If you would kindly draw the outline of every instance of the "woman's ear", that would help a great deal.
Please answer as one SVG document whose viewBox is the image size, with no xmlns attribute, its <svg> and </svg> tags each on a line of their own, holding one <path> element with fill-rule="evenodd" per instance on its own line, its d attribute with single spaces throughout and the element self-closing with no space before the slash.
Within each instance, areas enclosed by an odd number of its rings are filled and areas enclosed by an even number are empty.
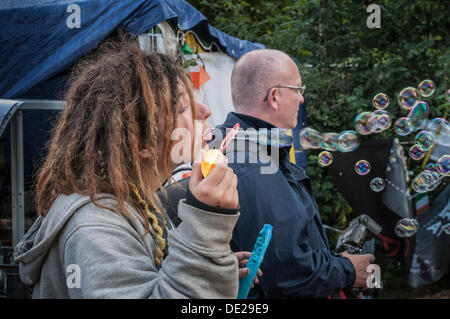
<svg viewBox="0 0 450 319">
<path fill-rule="evenodd" d="M 144 148 L 145 149 L 141 149 L 139 152 L 139 156 L 144 159 L 146 159 L 150 158 L 150 151 L 148 149 Z"/>
</svg>

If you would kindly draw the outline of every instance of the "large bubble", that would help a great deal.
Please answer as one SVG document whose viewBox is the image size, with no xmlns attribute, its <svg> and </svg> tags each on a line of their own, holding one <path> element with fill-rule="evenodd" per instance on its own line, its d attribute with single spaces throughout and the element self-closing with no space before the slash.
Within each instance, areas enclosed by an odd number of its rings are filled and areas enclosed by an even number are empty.
<svg viewBox="0 0 450 319">
<path fill-rule="evenodd" d="M 377 123 L 369 123 L 369 119 L 370 120 L 372 116 L 372 112 L 364 112 L 357 115 L 354 120 L 354 127 L 357 132 L 362 135 L 367 135 L 372 133 L 375 128 L 374 125 Z"/>
<path fill-rule="evenodd" d="M 377 119 L 377 123 L 378 127 L 382 130 L 386 130 L 387 129 L 391 126 L 392 122 L 391 118 L 389 114 L 380 114 L 382 115 L 378 115 Z"/>
<path fill-rule="evenodd" d="M 395 230 L 396 235 L 400 237 L 410 237 L 414 235 L 417 231 L 419 225 L 416 219 L 409 218 L 406 218 L 399 220 L 396 225 Z"/>
<path fill-rule="evenodd" d="M 410 119 L 407 117 L 401 117 L 394 123 L 395 133 L 400 136 L 405 136 L 411 133 L 413 130 L 412 128 Z"/>
<path fill-rule="evenodd" d="M 426 130 L 433 134 L 435 138 L 435 144 L 439 144 L 447 146 L 450 146 L 450 126 L 448 122 L 443 118 L 434 118 L 428 122 L 426 126 Z"/>
<path fill-rule="evenodd" d="M 434 141 L 434 135 L 430 132 L 426 131 L 422 131 L 416 135 L 415 138 L 415 143 L 419 145 L 424 151 L 428 151 L 433 145 Z"/>
<path fill-rule="evenodd" d="M 413 87 L 408 87 L 406 88 L 405 88 L 399 93 L 398 98 L 398 102 L 401 107 L 406 110 L 411 110 L 415 105 L 419 97 L 419 93 L 417 89 Z"/>
<path fill-rule="evenodd" d="M 426 79 L 421 82 L 418 87 L 419 92 L 422 97 L 428 97 L 432 95 L 435 92 L 436 88 L 436 87 L 433 81 L 428 79 Z"/>
<path fill-rule="evenodd" d="M 337 151 L 338 149 L 338 139 L 339 135 L 338 133 L 328 132 L 329 133 L 324 133 L 322 134 L 323 138 L 323 140 L 320 146 L 324 149 L 330 151 Z"/>
<path fill-rule="evenodd" d="M 361 160 L 357 162 L 356 162 L 355 166 L 355 170 L 358 175 L 367 175 L 370 171 L 371 167 L 369 162 L 365 160 Z"/>
<path fill-rule="evenodd" d="M 360 143 L 359 140 L 357 133 L 354 131 L 349 130 L 347 131 L 343 131 L 339 134 L 338 139 L 338 150 L 341 152 L 349 152 L 353 151 L 358 148 Z"/>
<path fill-rule="evenodd" d="M 319 165 L 323 166 L 324 167 L 331 165 L 333 160 L 333 157 L 331 153 L 327 151 L 324 151 L 320 153 L 318 157 L 318 161 Z"/>
<path fill-rule="evenodd" d="M 315 149 L 320 148 L 320 146 L 323 141 L 323 137 L 321 133 L 311 128 L 307 127 L 302 129 L 299 134 L 299 139 L 300 143 L 304 149 Z"/>
<path fill-rule="evenodd" d="M 444 176 L 450 176 L 450 155 L 442 155 L 444 156 L 440 157 L 436 163 L 438 166 L 439 173 Z"/>
<path fill-rule="evenodd" d="M 442 180 L 440 174 L 436 172 L 429 170 L 424 170 L 424 171 L 420 173 L 413 179 L 412 184 L 412 188 L 418 193 L 423 193 L 431 191 L 435 189 L 439 185 Z"/>
<path fill-rule="evenodd" d="M 423 128 L 427 125 L 428 111 L 428 105 L 427 103 L 422 101 L 418 101 L 414 107 L 413 107 L 408 115 L 408 117 L 410 120 L 410 124 L 413 131 L 416 131 Z"/>
<path fill-rule="evenodd" d="M 374 96 L 372 101 L 375 108 L 380 109 L 385 109 L 389 104 L 389 99 L 387 95 L 383 93 L 379 93 Z"/>
</svg>

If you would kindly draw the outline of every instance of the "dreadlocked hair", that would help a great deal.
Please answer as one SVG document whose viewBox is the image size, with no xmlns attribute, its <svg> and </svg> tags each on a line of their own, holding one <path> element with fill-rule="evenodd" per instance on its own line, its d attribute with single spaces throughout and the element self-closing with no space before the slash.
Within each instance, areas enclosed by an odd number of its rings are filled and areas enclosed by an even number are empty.
<svg viewBox="0 0 450 319">
<path fill-rule="evenodd" d="M 166 245 L 162 230 L 165 226 L 164 210 L 156 193 L 164 181 L 171 178 L 172 163 L 170 159 L 170 152 L 173 146 L 171 134 L 177 124 L 178 106 L 178 83 L 183 83 L 188 93 L 193 115 L 195 110 L 190 83 L 182 67 L 170 56 L 157 53 L 145 56 L 140 49 L 135 38 L 123 37 L 109 40 L 75 66 L 71 74 L 65 98 L 67 105 L 60 115 L 47 150 L 47 155 L 39 172 L 36 184 L 36 207 L 39 214 L 45 217 L 58 195 L 77 193 L 88 196 L 96 206 L 109 209 L 131 217 L 124 203 L 128 203 L 137 209 L 146 226 L 146 233 L 150 232 L 150 226 L 156 235 L 157 253 L 155 260 L 156 265 L 160 265 L 164 255 L 163 251 Z M 101 193 L 109 193 L 116 197 L 115 207 L 106 207 L 97 202 L 96 195 Z M 142 149 L 148 149 L 150 156 L 143 158 L 139 154 Z"/>
</svg>

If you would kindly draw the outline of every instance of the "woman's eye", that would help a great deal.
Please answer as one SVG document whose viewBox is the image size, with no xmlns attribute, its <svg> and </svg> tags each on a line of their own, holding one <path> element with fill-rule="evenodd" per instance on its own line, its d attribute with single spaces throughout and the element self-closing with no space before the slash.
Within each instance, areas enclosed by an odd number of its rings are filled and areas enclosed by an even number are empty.
<svg viewBox="0 0 450 319">
<path fill-rule="evenodd" d="M 187 106 L 181 106 L 179 109 L 179 113 L 181 113 L 185 112 L 188 108 Z"/>
</svg>

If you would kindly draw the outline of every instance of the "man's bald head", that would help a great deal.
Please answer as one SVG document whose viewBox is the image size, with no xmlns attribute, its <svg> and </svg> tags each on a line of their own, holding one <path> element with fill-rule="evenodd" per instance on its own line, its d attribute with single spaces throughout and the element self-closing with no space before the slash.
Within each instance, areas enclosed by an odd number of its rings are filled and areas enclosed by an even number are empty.
<svg viewBox="0 0 450 319">
<path fill-rule="evenodd" d="M 244 112 L 247 110 L 254 109 L 261 105 L 269 89 L 276 85 L 283 84 L 287 80 L 288 74 L 287 70 L 290 65 L 295 64 L 293 60 L 285 53 L 281 51 L 269 49 L 262 49 L 249 52 L 241 57 L 236 63 L 232 72 L 231 81 L 232 99 L 235 110 L 239 112 Z"/>
</svg>

